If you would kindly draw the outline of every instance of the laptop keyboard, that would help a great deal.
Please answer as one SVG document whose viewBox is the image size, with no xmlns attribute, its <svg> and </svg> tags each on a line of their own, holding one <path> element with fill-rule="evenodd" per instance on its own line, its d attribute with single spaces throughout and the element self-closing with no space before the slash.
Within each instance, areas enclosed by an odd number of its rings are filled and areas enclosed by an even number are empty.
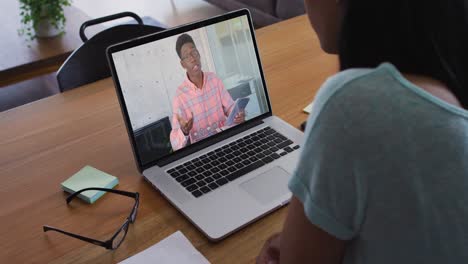
<svg viewBox="0 0 468 264">
<path fill-rule="evenodd" d="M 201 156 L 188 161 L 183 164 L 168 170 L 167 171 L 173 178 L 195 197 L 199 197 L 246 174 L 296 150 L 299 149 L 298 145 L 270 127 L 266 127 L 226 145 Z"/>
</svg>

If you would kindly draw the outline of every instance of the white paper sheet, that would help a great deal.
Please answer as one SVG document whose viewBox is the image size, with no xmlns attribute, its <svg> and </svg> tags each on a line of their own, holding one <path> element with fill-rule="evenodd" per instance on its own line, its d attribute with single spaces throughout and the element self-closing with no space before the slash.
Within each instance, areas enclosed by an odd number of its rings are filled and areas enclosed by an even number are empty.
<svg viewBox="0 0 468 264">
<path fill-rule="evenodd" d="M 186 237 L 179 230 L 158 243 L 143 251 L 119 263 L 122 264 L 140 264 L 147 263 L 170 264 L 211 264 L 201 253 L 197 251 Z"/>
<path fill-rule="evenodd" d="M 304 108 L 303 111 L 309 114 L 310 114 L 310 113 L 312 110 L 313 102 L 312 102 Z"/>
</svg>

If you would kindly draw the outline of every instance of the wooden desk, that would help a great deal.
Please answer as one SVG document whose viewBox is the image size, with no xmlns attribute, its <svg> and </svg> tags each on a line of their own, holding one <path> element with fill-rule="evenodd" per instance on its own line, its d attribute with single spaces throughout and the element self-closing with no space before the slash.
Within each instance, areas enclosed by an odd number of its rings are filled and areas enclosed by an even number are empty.
<svg viewBox="0 0 468 264">
<path fill-rule="evenodd" d="M 79 36 L 79 28 L 84 21 L 91 19 L 83 12 L 73 6 L 65 8 L 65 15 L 67 18 L 65 34 L 61 36 L 52 38 L 42 38 L 29 41 L 26 36 L 22 36 L 18 35 L 18 30 L 22 27 L 18 0 L 2 0 L 0 3 L 0 9 L 2 12 L 0 31 L 0 87 L 13 83 L 57 70 L 72 51 L 80 46 L 82 42 Z M 90 28 L 90 34 L 100 30 Z"/>
<path fill-rule="evenodd" d="M 83 87 L 0 113 L 0 242 L 0 263 L 111 263 L 120 261 L 145 249 L 178 230 L 182 231 L 197 249 L 213 263 L 253 263 L 265 239 L 273 233 L 280 230 L 287 210 L 283 208 L 256 222 L 218 243 L 211 243 L 139 175 L 135 166 L 112 81 L 106 79 Z M 316 91 L 324 80 L 338 69 L 336 57 L 326 55 L 321 51 L 317 39 L 304 16 L 260 29 L 257 33 L 259 46 L 274 112 L 296 127 L 308 117 L 300 110 L 312 100 Z M 65 202 L 66 194 L 60 190 L 60 183 L 87 164 L 117 176 L 120 180 L 119 189 L 140 192 L 141 198 L 139 212 L 136 223 L 130 227 L 126 240 L 115 252 L 56 233 L 43 233 L 42 225 L 46 224 L 103 240 L 108 239 L 124 221 L 130 211 L 133 200 L 108 194 L 91 206 L 78 200 L 68 207 Z"/>
</svg>

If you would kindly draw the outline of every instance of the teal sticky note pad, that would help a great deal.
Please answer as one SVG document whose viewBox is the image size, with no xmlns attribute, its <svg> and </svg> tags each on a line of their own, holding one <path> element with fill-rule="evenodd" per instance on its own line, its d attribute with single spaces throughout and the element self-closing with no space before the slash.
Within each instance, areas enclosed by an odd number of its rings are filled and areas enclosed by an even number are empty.
<svg viewBox="0 0 468 264">
<path fill-rule="evenodd" d="M 106 188 L 111 188 L 115 187 L 118 183 L 118 178 L 90 166 L 86 166 L 73 175 L 61 184 L 63 190 L 67 192 L 72 193 L 85 188 L 95 187 Z M 89 203 L 93 203 L 106 192 L 100 191 L 87 191 L 78 195 L 78 197 Z"/>
</svg>

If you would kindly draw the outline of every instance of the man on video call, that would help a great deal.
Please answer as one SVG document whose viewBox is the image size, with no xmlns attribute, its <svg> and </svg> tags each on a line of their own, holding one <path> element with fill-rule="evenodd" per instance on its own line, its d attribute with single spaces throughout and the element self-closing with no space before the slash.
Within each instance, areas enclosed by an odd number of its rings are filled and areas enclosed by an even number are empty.
<svg viewBox="0 0 468 264">
<path fill-rule="evenodd" d="M 217 133 L 219 128 L 223 127 L 227 117 L 232 110 L 234 105 L 233 99 L 225 88 L 221 79 L 211 72 L 203 72 L 200 59 L 200 54 L 191 36 L 187 34 L 181 34 L 176 41 L 176 51 L 180 59 L 181 66 L 186 70 L 186 77 L 184 81 L 177 89 L 176 94 L 173 100 L 172 109 L 173 113 L 172 120 L 172 130 L 170 134 L 170 138 L 173 149 L 177 150 L 191 144 Z M 245 119 L 245 112 L 241 111 L 235 117 L 234 124 L 242 123 Z"/>
</svg>

